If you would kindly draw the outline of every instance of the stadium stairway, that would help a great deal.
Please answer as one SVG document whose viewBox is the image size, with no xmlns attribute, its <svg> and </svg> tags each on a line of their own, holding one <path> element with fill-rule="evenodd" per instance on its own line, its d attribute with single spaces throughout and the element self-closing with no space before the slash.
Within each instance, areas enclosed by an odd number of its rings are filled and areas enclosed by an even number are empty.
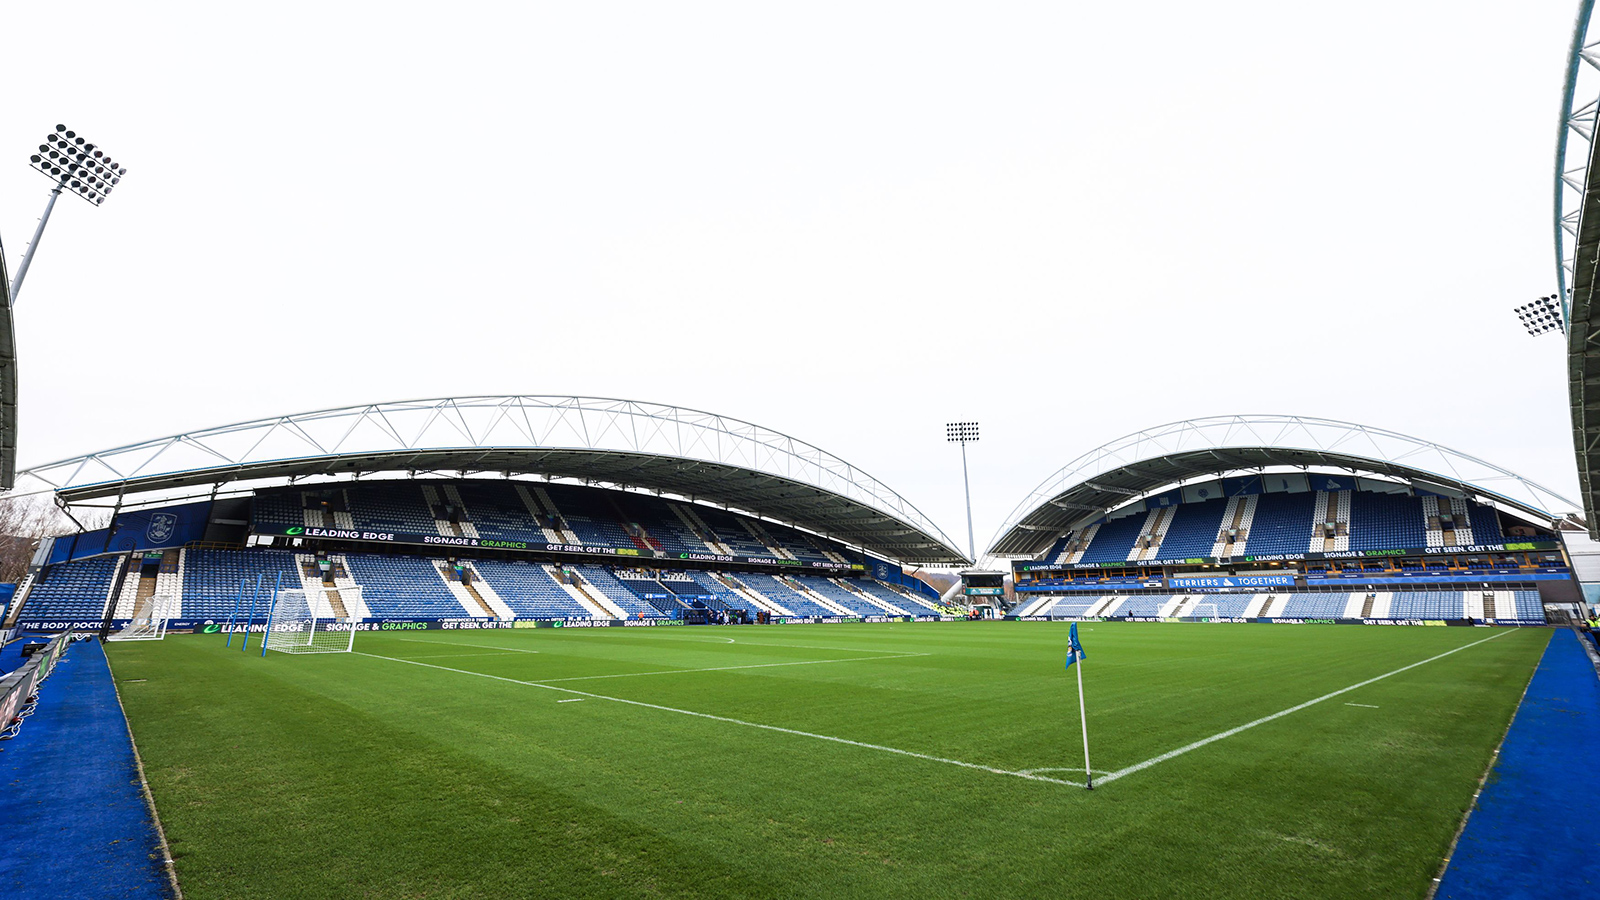
<svg viewBox="0 0 1600 900">
<path fill-rule="evenodd" d="M 434 567 L 445 581 L 446 585 L 467 610 L 480 610 L 483 616 L 501 619 L 515 619 L 515 613 L 483 578 L 470 561 L 460 561 L 463 572 L 469 573 L 465 579 L 457 576 L 446 560 L 434 560 Z"/>
<path fill-rule="evenodd" d="M 719 578 L 731 589 L 770 613 L 788 617 L 800 615 L 789 607 L 773 599 L 770 592 L 764 593 L 753 586 L 758 576 L 746 576 L 750 581 L 727 574 L 719 574 Z"/>
<path fill-rule="evenodd" d="M 331 587 L 335 594 L 330 596 L 330 602 L 337 598 L 350 616 L 360 619 L 371 617 L 371 612 L 356 581 L 350 574 L 348 561 L 342 555 L 330 555 L 329 558 L 333 580 Z"/>
<path fill-rule="evenodd" d="M 693 509 L 683 504 L 668 502 L 667 506 L 682 522 L 687 529 L 711 552 L 726 555 L 733 555 L 732 550 L 717 540 L 713 532 Z"/>
<path fill-rule="evenodd" d="M 839 578 L 832 578 L 830 582 L 852 592 L 867 602 L 875 605 L 891 615 L 913 615 L 910 609 L 906 608 L 912 605 L 903 602 L 897 603 L 871 593 L 853 579 Z"/>
<path fill-rule="evenodd" d="M 525 484 L 517 484 L 514 489 L 533 519 L 538 525 L 547 541 L 558 544 L 575 544 L 579 543 L 573 535 L 573 540 L 568 541 L 568 535 L 557 531 L 551 527 L 554 521 L 549 521 L 539 501 Z"/>
<path fill-rule="evenodd" d="M 578 574 L 551 564 L 545 564 L 541 567 L 559 584 L 572 599 L 588 610 L 592 618 L 603 619 L 628 619 L 627 613 L 597 589 L 592 589 L 586 585 Z"/>
<path fill-rule="evenodd" d="M 1595 826 L 1594 793 L 1573 765 L 1590 766 L 1600 738 L 1600 663 L 1575 629 L 1556 629 L 1551 637 L 1434 895 L 1437 900 L 1507 900 L 1540 897 L 1592 897 L 1600 895 L 1600 874 L 1594 862 L 1600 843 Z"/>
<path fill-rule="evenodd" d="M 1015 612 L 1018 616 L 1028 616 L 1043 615 L 1042 610 L 1056 602 L 1060 598 L 1049 595 L 1036 597 L 1028 601 Z"/>
<path fill-rule="evenodd" d="M 1215 557 L 1228 557 L 1245 554 L 1249 531 L 1253 521 L 1259 497 L 1253 494 L 1244 496 L 1236 496 L 1229 499 L 1221 521 L 1211 555 Z"/>
<path fill-rule="evenodd" d="M 938 611 L 934 601 L 917 593 L 910 587 L 894 585 L 871 578 L 858 580 L 857 589 L 919 615 L 925 615 Z"/>
</svg>

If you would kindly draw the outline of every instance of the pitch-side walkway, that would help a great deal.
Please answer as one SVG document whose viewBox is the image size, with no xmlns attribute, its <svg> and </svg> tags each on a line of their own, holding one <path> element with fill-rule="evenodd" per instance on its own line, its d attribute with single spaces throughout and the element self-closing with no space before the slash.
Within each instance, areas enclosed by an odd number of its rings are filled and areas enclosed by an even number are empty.
<svg viewBox="0 0 1600 900">
<path fill-rule="evenodd" d="M 157 835 L 143 797 L 130 739 L 102 647 L 95 641 L 74 643 L 41 688 L 37 711 L 26 720 L 17 738 L 0 743 L 0 896 L 13 897 L 133 898 L 143 900 L 171 897 Z"/>
<path fill-rule="evenodd" d="M 1600 821 L 1594 805 L 1594 764 L 1600 753 L 1600 679 L 1576 633 L 1562 628 L 1553 635 L 1509 731 L 1495 765 L 1472 813 L 1435 896 L 1440 900 L 1511 900 L 1600 896 Z"/>
</svg>

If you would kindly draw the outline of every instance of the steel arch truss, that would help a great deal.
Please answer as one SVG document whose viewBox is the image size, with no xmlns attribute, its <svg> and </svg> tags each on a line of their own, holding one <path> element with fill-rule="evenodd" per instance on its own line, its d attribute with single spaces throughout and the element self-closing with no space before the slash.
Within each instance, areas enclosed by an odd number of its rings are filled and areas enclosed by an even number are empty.
<svg viewBox="0 0 1600 900">
<path fill-rule="evenodd" d="M 270 418 L 166 437 L 33 467 L 19 474 L 19 490 L 54 493 L 66 502 L 206 485 L 356 476 L 375 472 L 542 475 L 672 494 L 734 508 L 792 524 L 901 561 L 944 564 L 966 561 L 946 535 L 904 498 L 858 468 L 810 444 L 754 424 L 711 413 L 637 401 L 586 397 L 480 396 L 374 404 Z"/>
<path fill-rule="evenodd" d="M 1130 434 L 1078 457 L 1044 481 L 1017 506 L 991 542 L 987 556 L 1028 558 L 1047 548 L 1057 537 L 1133 500 L 1190 480 L 1289 468 L 1333 470 L 1373 475 L 1435 489 L 1450 489 L 1515 510 L 1544 524 L 1577 505 L 1545 488 L 1498 466 L 1428 441 L 1395 432 L 1334 420 L 1282 415 L 1245 415 L 1181 421 Z"/>
<path fill-rule="evenodd" d="M 1596 141 L 1596 127 L 1600 120 L 1600 29 L 1592 18 L 1594 0 L 1581 0 L 1568 57 L 1561 121 L 1557 145 L 1554 197 L 1555 242 L 1558 281 L 1567 331 L 1569 398 L 1574 448 L 1584 509 L 1591 537 L 1600 541 L 1600 309 L 1596 309 L 1595 298 L 1600 262 L 1600 179 L 1596 179 L 1600 141 Z"/>
</svg>

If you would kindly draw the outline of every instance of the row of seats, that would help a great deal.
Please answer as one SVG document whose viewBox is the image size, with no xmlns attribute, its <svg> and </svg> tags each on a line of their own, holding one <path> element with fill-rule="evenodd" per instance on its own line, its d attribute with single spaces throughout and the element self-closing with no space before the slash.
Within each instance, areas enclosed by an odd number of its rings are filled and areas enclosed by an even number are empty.
<svg viewBox="0 0 1600 900">
<path fill-rule="evenodd" d="M 42 571 L 31 589 L 18 620 L 22 625 L 57 620 L 99 620 L 103 618 L 117 568 L 117 557 L 105 557 L 49 567 Z"/>
<path fill-rule="evenodd" d="M 1273 595 L 1277 600 L 1263 605 L 1264 594 L 1210 594 L 1181 603 L 1182 617 L 1218 617 L 1233 618 L 1270 613 L 1272 618 L 1294 618 L 1331 619 L 1355 616 L 1366 604 L 1366 593 L 1306 592 Z M 1150 595 L 1076 596 L 1025 601 L 1019 609 L 1032 616 L 1070 617 L 1091 615 L 1111 617 L 1155 617 L 1179 595 L 1154 594 Z M 1469 601 L 1477 598 L 1467 591 L 1401 591 L 1391 593 L 1387 619 L 1460 620 L 1468 618 Z M 1543 606 L 1537 591 L 1523 590 L 1511 592 L 1512 605 L 1495 609 L 1495 618 L 1529 621 L 1545 621 Z"/>
<path fill-rule="evenodd" d="M 473 564 L 484 580 L 517 616 L 535 618 L 581 618 L 589 615 L 588 610 L 574 599 L 541 565 L 520 561 L 481 560 Z"/>
<path fill-rule="evenodd" d="M 262 614 L 274 588 L 301 589 L 303 577 L 317 578 L 315 568 L 301 573 L 294 553 L 267 549 L 228 550 L 191 548 L 173 553 L 182 563 L 180 618 L 224 620 L 235 614 L 247 614 L 258 583 L 257 612 Z M 382 618 L 454 618 L 479 615 L 453 593 L 436 558 L 344 553 L 335 570 L 359 586 L 370 616 Z M 759 609 L 707 571 L 688 571 L 630 575 L 647 580 L 631 581 L 604 565 L 582 565 L 570 569 L 588 592 L 599 593 L 631 617 L 659 618 L 667 615 L 641 596 L 646 593 L 670 593 L 678 599 L 663 604 L 687 606 L 703 601 L 716 608 L 744 609 L 753 615 Z M 115 578 L 119 558 L 108 556 L 45 567 L 36 578 L 21 615 L 24 622 L 102 619 Z M 590 613 L 545 565 L 525 561 L 479 560 L 472 562 L 479 580 L 521 618 L 584 618 Z M 738 573 L 735 577 L 799 615 L 826 616 L 838 615 L 788 587 L 796 583 L 859 615 L 881 615 L 885 610 L 823 576 Z M 851 583 L 862 591 L 913 613 L 931 610 L 931 599 L 915 601 L 872 579 L 855 579 Z"/>
<path fill-rule="evenodd" d="M 1427 546 L 1427 519 L 1421 497 L 1354 491 L 1348 492 L 1348 550 L 1420 549 Z M 1244 553 L 1255 555 L 1307 552 L 1308 540 L 1328 513 L 1317 509 L 1314 492 L 1260 494 L 1244 545 Z M 1210 556 L 1227 507 L 1227 497 L 1167 507 L 1172 518 L 1152 559 L 1176 559 Z M 1078 562 L 1095 563 L 1128 560 L 1151 512 L 1138 511 L 1102 523 Z M 1470 527 L 1474 544 L 1503 543 L 1497 512 L 1492 507 L 1468 503 L 1466 521 L 1458 516 L 1458 524 Z M 1052 562 L 1060 558 L 1071 536 L 1059 537 L 1038 559 Z"/>
</svg>

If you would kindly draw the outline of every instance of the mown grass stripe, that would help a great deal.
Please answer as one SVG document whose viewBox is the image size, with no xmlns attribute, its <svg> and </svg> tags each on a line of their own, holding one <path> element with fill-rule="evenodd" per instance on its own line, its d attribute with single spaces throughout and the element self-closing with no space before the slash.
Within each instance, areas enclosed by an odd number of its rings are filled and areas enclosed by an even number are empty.
<svg viewBox="0 0 1600 900">
<path fill-rule="evenodd" d="M 764 730 L 815 739 L 894 754 L 1006 776 L 1069 786 L 1082 787 L 1082 783 L 940 757 L 887 746 L 728 717 L 592 693 L 541 682 L 522 680 L 432 664 L 408 659 L 384 656 L 357 651 L 358 655 L 516 684 L 579 695 L 587 698 L 607 701 Z"/>
<path fill-rule="evenodd" d="M 1101 780 L 1101 784 L 1108 783 L 1240 733 L 1358 689 L 1465 650 L 1513 633 L 1516 629 L 1508 629 L 1490 637 L 1461 646 L 1429 658 L 1338 690 L 1192 743 L 1112 773 Z"/>
</svg>

